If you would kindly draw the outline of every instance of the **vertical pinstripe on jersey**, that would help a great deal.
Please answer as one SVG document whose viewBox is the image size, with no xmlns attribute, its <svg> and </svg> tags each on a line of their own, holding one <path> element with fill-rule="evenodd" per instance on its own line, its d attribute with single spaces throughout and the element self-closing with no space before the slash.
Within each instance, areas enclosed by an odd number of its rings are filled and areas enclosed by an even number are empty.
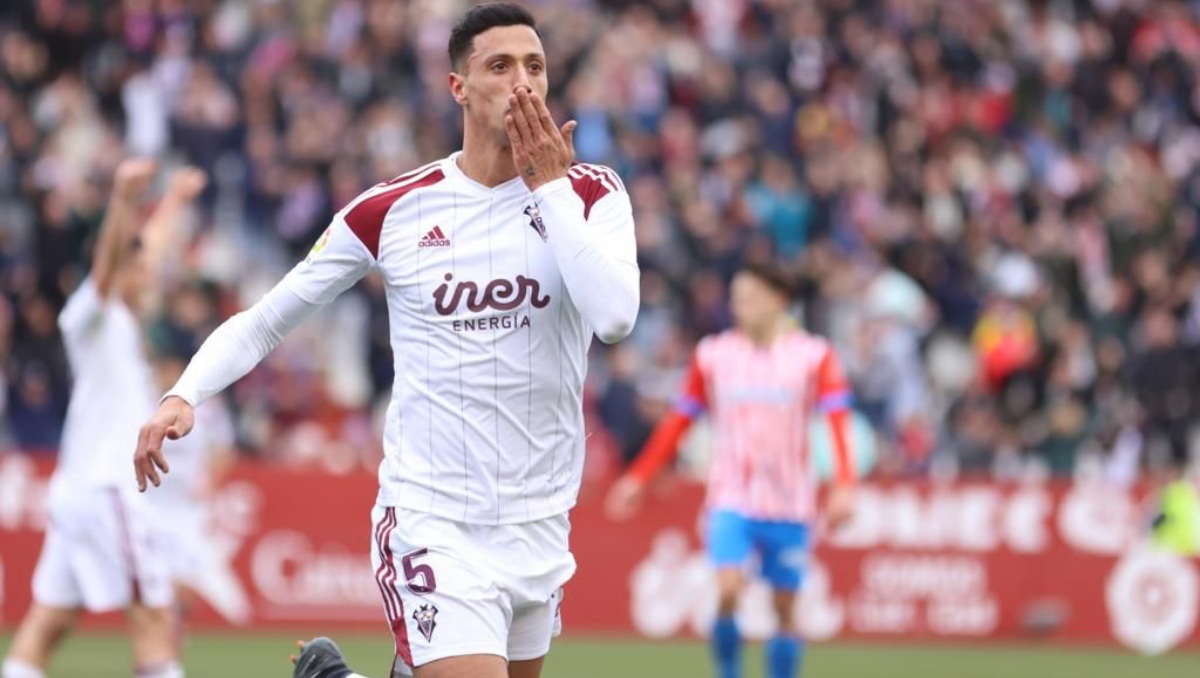
<svg viewBox="0 0 1200 678">
<path fill-rule="evenodd" d="M 466 405 L 464 386 L 463 343 L 461 332 L 456 334 L 459 357 L 457 364 L 460 405 L 459 411 L 463 414 L 460 418 L 462 436 L 461 441 L 461 449 L 463 469 L 463 519 L 465 521 L 469 507 L 469 482 L 470 478 L 469 461 L 469 452 L 467 446 L 467 428 Z M 452 192 L 452 234 L 459 231 L 458 204 L 458 192 Z M 459 274 L 455 249 L 452 243 L 450 250 L 451 258 L 451 272 L 456 279 Z M 461 314 L 461 309 L 456 307 L 455 312 L 456 320 Z"/>
<path fill-rule="evenodd" d="M 526 333 L 528 343 L 527 358 L 528 362 L 527 393 L 526 441 L 527 445 L 527 462 L 525 474 L 526 481 L 523 485 L 527 520 L 531 514 L 529 506 L 529 491 L 532 477 L 533 465 L 532 415 L 533 397 L 533 332 Z M 526 271 L 532 271 L 529 256 L 529 239 L 532 229 L 522 228 L 523 238 L 523 251 Z M 532 299 L 527 299 L 525 306 L 527 312 L 532 313 L 534 309 L 532 303 Z"/>
<path fill-rule="evenodd" d="M 496 349 L 497 345 L 496 331 L 492 329 L 492 348 L 491 353 L 493 368 L 493 397 L 496 457 L 495 475 L 497 524 L 500 520 L 502 502 L 501 479 L 501 466 L 502 448 L 500 432 L 499 385 L 499 356 Z M 493 214 L 494 198 L 489 196 L 487 229 L 488 237 L 488 279 L 495 279 L 493 256 L 494 252 L 493 241 Z"/>
<path fill-rule="evenodd" d="M 432 324 L 427 324 L 424 338 L 425 376 L 426 384 L 433 384 L 431 366 L 432 336 L 434 328 Z M 434 482 L 434 476 L 437 465 L 432 459 L 429 465 L 429 491 L 430 512 L 434 509 L 440 489 L 440 485 Z M 424 276 L 423 255 L 425 251 L 418 248 L 417 253 L 417 269 L 415 277 L 415 284 L 418 300 L 425 299 L 421 283 Z M 427 431 L 427 442 L 426 449 L 433 449 L 434 400 L 431 396 L 428 400 L 428 413 L 426 419 Z M 416 209 L 416 222 L 419 228 L 425 225 L 422 213 L 422 196 L 419 192 L 415 195 Z M 407 378 L 407 375 L 396 375 L 396 378 Z"/>
<path fill-rule="evenodd" d="M 562 424 L 559 414 L 561 410 L 564 383 L 563 376 L 564 365 L 562 359 L 564 348 L 563 314 L 566 308 L 565 287 L 560 279 L 558 289 L 559 300 L 556 324 L 556 339 L 555 344 L 557 352 L 555 363 L 558 368 L 558 382 L 557 395 L 555 403 L 555 424 L 554 443 L 552 447 L 550 477 L 548 481 L 551 487 L 557 492 L 559 486 L 556 484 L 558 461 L 558 451 L 561 445 L 563 435 Z"/>
</svg>

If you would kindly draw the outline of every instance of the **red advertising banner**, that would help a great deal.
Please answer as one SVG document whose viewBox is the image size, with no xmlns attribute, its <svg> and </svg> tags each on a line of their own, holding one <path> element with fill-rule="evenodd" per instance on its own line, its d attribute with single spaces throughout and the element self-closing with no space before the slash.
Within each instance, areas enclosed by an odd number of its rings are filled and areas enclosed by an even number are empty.
<svg viewBox="0 0 1200 678">
<path fill-rule="evenodd" d="M 846 637 L 906 640 L 1021 639 L 1118 644 L 1146 652 L 1161 652 L 1180 645 L 1200 645 L 1200 562 L 1146 546 L 1144 520 L 1137 495 L 1099 485 L 966 483 L 864 484 L 853 524 L 835 535 L 820 536 L 795 613 L 806 634 L 815 640 Z M 196 584 L 206 604 L 193 618 L 193 627 L 302 628 L 333 633 L 348 627 L 384 631 L 382 607 L 369 565 L 370 512 L 376 488 L 373 474 L 332 475 L 242 464 L 214 497 L 202 572 Z M 602 486 L 587 487 L 573 516 L 573 547 L 580 569 L 566 590 L 564 616 L 567 633 L 637 634 L 654 639 L 706 632 L 715 610 L 714 578 L 697 537 L 703 517 L 701 487 L 676 483 L 651 502 L 636 520 L 615 525 L 601 514 Z M 39 552 L 45 520 L 43 504 L 49 467 L 18 456 L 0 456 L 0 628 L 12 628 L 29 603 L 29 582 Z M 758 582 L 748 590 L 738 614 L 749 637 L 766 637 L 774 630 L 768 590 Z"/>
</svg>

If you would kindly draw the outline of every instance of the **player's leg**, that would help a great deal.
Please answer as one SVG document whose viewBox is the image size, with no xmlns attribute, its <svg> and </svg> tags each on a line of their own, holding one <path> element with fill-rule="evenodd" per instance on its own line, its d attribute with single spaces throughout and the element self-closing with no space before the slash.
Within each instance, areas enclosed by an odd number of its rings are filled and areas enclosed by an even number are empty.
<svg viewBox="0 0 1200 678">
<path fill-rule="evenodd" d="M 794 614 L 796 596 L 800 588 L 808 553 L 808 532 L 806 526 L 800 523 L 758 522 L 755 526 L 755 537 L 762 554 L 762 575 L 773 589 L 773 607 L 778 623 L 776 634 L 765 644 L 766 678 L 793 678 L 799 674 L 803 660 L 804 646 Z"/>
<path fill-rule="evenodd" d="M 181 678 L 184 674 L 178 660 L 177 625 L 177 616 L 175 608 L 171 605 L 149 606 L 140 602 L 134 602 L 130 606 L 126 614 L 129 633 L 132 645 L 135 673 L 140 678 Z"/>
<path fill-rule="evenodd" d="M 0 678 L 43 678 L 46 664 L 61 640 L 67 635 L 77 619 L 83 599 L 71 567 L 72 547 L 71 538 L 72 531 L 66 523 L 70 516 L 64 516 L 52 506 L 52 519 L 48 528 L 32 581 L 33 603 L 19 626 L 0 671 Z"/>
<path fill-rule="evenodd" d="M 487 555 L 476 528 L 426 514 L 388 507 L 376 507 L 373 513 L 374 532 L 372 559 L 388 625 L 392 632 L 396 650 L 391 672 L 397 676 L 413 675 L 417 678 L 506 678 L 508 631 L 514 613 L 508 596 L 501 592 L 486 564 Z"/>
<path fill-rule="evenodd" d="M 765 645 L 766 678 L 792 678 L 798 675 L 801 669 L 804 650 L 803 640 L 791 619 L 797 593 L 791 590 L 775 589 L 773 593 L 773 608 L 780 622 L 779 630 Z"/>
<path fill-rule="evenodd" d="M 540 658 L 523 661 L 511 661 L 508 665 L 508 678 L 540 678 L 541 673 L 544 663 L 545 656 Z"/>
<path fill-rule="evenodd" d="M 563 593 L 561 587 L 546 603 L 528 606 L 514 610 L 513 619 L 509 630 L 508 653 L 509 660 L 507 671 L 508 678 L 540 678 L 545 657 L 549 651 L 552 639 L 560 634 L 562 629 L 561 609 Z"/>
<path fill-rule="evenodd" d="M 492 655 L 469 655 L 444 658 L 427 663 L 413 669 L 406 667 L 392 669 L 386 678 L 393 678 L 409 675 L 406 671 L 411 671 L 415 678 L 466 678 L 476 676 L 487 678 L 505 678 L 505 661 L 503 657 Z M 369 678 L 351 670 L 340 650 L 330 638 L 319 637 L 305 643 L 300 643 L 301 655 L 293 657 L 294 669 L 292 678 Z"/>
<path fill-rule="evenodd" d="M 750 554 L 752 544 L 748 530 L 748 521 L 734 512 L 716 509 L 709 517 L 707 528 L 707 548 L 710 560 L 716 570 L 718 604 L 717 615 L 711 635 L 711 644 L 719 678 L 738 678 L 741 674 L 741 649 L 742 641 L 735 617 L 738 600 L 745 583 L 743 568 Z"/>
<path fill-rule="evenodd" d="M 20 624 L 0 670 L 0 678 L 45 678 L 45 668 L 52 653 L 73 627 L 79 615 L 79 609 L 57 608 L 35 602 L 28 611 Z"/>
<path fill-rule="evenodd" d="M 159 524 L 144 497 L 128 495 L 114 489 L 101 494 L 97 503 L 91 535 L 75 560 L 75 571 L 88 610 L 99 612 L 124 610 L 130 640 L 135 674 L 141 678 L 181 678 L 184 674 L 179 661 L 178 628 L 168 542 L 159 531 L 170 527 Z"/>
<path fill-rule="evenodd" d="M 508 674 L 508 662 L 501 656 L 485 654 L 475 654 L 448 657 L 426 663 L 415 668 L 413 672 L 414 678 L 506 678 Z"/>
</svg>

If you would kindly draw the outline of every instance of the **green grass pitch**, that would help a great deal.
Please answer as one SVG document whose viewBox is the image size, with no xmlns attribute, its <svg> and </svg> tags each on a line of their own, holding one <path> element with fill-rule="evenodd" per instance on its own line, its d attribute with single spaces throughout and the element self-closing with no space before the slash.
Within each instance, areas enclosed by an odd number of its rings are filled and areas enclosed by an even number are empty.
<svg viewBox="0 0 1200 678">
<path fill-rule="evenodd" d="M 803 675 L 810 678 L 1196 678 L 1200 675 L 1200 653 L 1178 653 L 1152 659 L 1114 650 L 1058 649 L 1035 646 L 895 646 L 840 643 L 811 648 Z M 662 643 L 568 638 L 556 642 L 547 661 L 544 678 L 703 678 L 711 675 L 705 646 L 695 642 Z M 189 638 L 185 662 L 188 678 L 290 678 L 290 666 L 287 662 L 291 638 L 273 635 L 205 635 Z M 50 677 L 128 678 L 130 674 L 128 645 L 120 636 L 89 633 L 71 638 L 50 669 Z M 338 638 L 355 668 L 374 678 L 382 678 L 391 650 L 389 641 L 378 637 L 359 636 Z M 761 678 L 761 654 L 757 646 L 746 647 L 746 678 Z M 0 654 L 8 647 L 9 637 L 0 635 Z"/>
</svg>

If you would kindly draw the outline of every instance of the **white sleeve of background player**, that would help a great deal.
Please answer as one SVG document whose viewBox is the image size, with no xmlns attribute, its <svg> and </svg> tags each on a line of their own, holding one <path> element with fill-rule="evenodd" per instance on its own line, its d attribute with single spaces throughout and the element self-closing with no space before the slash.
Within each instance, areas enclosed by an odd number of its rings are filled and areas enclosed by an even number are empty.
<svg viewBox="0 0 1200 678">
<path fill-rule="evenodd" d="M 339 215 L 318 241 L 306 259 L 291 270 L 280 282 L 252 307 L 235 315 L 214 330 L 192 359 L 177 383 L 166 395 L 179 397 L 195 406 L 224 389 L 246 374 L 280 343 L 286 334 L 364 276 L 374 262 L 372 256 Z"/>
<path fill-rule="evenodd" d="M 612 191 L 594 203 L 588 217 L 584 217 L 585 203 L 575 192 L 569 179 L 563 177 L 540 187 L 533 193 L 548 236 L 547 241 L 553 251 L 566 287 L 575 305 L 601 341 L 611 344 L 627 336 L 633 327 L 639 309 L 640 285 L 631 203 L 625 191 Z"/>
</svg>

